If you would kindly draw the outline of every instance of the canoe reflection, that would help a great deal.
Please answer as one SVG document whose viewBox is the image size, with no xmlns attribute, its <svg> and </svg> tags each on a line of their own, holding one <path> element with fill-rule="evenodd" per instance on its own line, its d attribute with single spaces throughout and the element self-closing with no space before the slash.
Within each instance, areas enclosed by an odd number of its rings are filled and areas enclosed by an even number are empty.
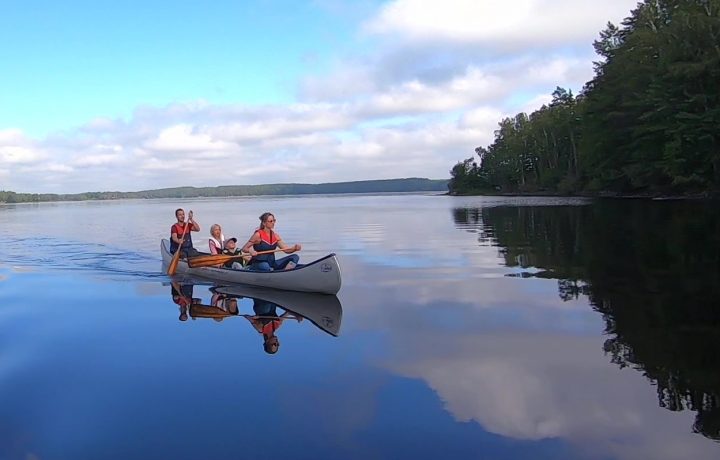
<svg viewBox="0 0 720 460">
<path fill-rule="evenodd" d="M 342 314 L 342 306 L 337 296 L 333 295 L 294 292 L 243 286 L 212 286 L 173 281 L 171 285 L 171 293 L 173 301 L 179 307 L 179 320 L 209 318 L 220 322 L 226 318 L 235 316 L 244 318 L 263 338 L 263 347 L 267 353 L 276 353 L 279 347 L 276 331 L 288 320 L 300 323 L 306 319 L 324 332 L 334 336 L 339 336 Z"/>
<path fill-rule="evenodd" d="M 224 295 L 230 298 L 247 298 L 252 299 L 254 316 L 258 319 L 277 317 L 277 307 L 290 313 L 286 318 L 290 316 L 306 319 L 322 330 L 333 336 L 339 336 L 342 314 L 342 306 L 337 296 L 332 295 L 286 291 L 263 288 L 248 287 L 236 285 L 212 288 L 214 294 Z"/>
</svg>

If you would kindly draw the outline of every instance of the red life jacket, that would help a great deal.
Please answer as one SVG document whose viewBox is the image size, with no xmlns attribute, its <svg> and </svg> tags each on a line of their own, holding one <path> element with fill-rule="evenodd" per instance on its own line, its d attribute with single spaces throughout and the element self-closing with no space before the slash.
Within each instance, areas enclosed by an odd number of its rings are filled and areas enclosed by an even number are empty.
<svg viewBox="0 0 720 460">
<path fill-rule="evenodd" d="M 178 238 L 181 239 L 186 225 L 192 225 L 185 223 L 175 223 L 171 228 L 171 234 L 176 233 Z M 187 249 L 193 246 L 191 237 L 192 227 L 188 227 L 188 228 L 183 241 L 182 248 Z M 172 238 L 170 238 L 170 252 L 174 254 L 178 246 Z"/>
<path fill-rule="evenodd" d="M 269 231 L 262 229 L 264 230 L 258 230 L 258 233 L 261 239 L 261 241 L 269 245 L 274 249 L 274 246 L 277 244 L 278 240 L 277 234 L 274 232 L 267 232 Z"/>
<path fill-rule="evenodd" d="M 261 229 L 257 230 L 261 240 L 259 243 L 253 245 L 253 248 L 258 252 L 273 250 L 277 248 L 277 243 L 279 240 L 276 233 Z M 264 254 L 253 257 L 252 263 L 265 261 L 273 265 L 275 258 L 274 254 Z"/>
<path fill-rule="evenodd" d="M 272 320 L 267 323 L 263 325 L 261 333 L 265 336 L 269 336 L 274 335 L 274 332 L 279 328 L 282 323 L 282 321 L 278 319 L 279 320 Z"/>
</svg>

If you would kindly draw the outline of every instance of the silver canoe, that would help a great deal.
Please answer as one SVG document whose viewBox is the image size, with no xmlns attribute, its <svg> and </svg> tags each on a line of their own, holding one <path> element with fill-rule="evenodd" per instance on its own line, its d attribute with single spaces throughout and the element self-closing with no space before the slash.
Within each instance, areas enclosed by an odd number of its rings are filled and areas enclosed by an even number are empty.
<svg viewBox="0 0 720 460">
<path fill-rule="evenodd" d="M 177 267 L 177 274 L 187 274 L 212 280 L 278 289 L 328 294 L 336 294 L 341 288 L 341 276 L 339 264 L 336 256 L 334 253 L 292 270 L 282 270 L 267 272 L 210 267 L 190 268 L 185 260 L 180 260 Z M 168 265 L 172 259 L 172 255 L 169 250 L 169 240 L 162 238 L 160 248 L 164 266 Z"/>
</svg>

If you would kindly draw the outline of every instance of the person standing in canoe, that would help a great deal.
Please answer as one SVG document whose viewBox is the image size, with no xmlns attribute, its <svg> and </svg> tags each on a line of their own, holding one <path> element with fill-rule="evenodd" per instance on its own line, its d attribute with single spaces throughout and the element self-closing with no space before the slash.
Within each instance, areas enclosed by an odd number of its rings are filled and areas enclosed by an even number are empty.
<svg viewBox="0 0 720 460">
<path fill-rule="evenodd" d="M 246 244 L 242 247 L 242 252 L 247 253 L 253 256 L 250 262 L 250 270 L 261 271 L 269 271 L 295 268 L 299 261 L 299 256 L 293 253 L 301 250 L 301 245 L 297 244 L 289 246 L 284 243 L 280 235 L 274 231 L 276 221 L 275 217 L 272 213 L 266 212 L 260 216 L 261 225 L 253 234 Z M 276 260 L 274 253 L 257 255 L 257 252 L 276 250 L 277 248 L 282 249 L 285 253 L 292 254 Z"/>
<path fill-rule="evenodd" d="M 175 214 L 177 221 L 171 228 L 170 247 L 170 252 L 173 254 L 180 248 L 181 253 L 181 257 L 186 258 L 189 256 L 193 256 L 201 254 L 193 247 L 191 232 L 195 231 L 196 232 L 200 231 L 200 226 L 193 218 L 193 212 L 189 210 L 188 223 L 185 222 L 185 214 L 184 209 L 180 208 L 175 211 Z M 186 225 L 189 226 L 186 231 Z M 182 246 L 180 246 L 182 239 Z"/>
</svg>

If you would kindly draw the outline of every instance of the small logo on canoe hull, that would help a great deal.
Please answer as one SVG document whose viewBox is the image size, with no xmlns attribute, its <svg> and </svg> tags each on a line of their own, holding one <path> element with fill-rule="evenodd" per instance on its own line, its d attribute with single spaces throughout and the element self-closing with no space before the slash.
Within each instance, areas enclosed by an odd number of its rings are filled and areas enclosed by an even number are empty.
<svg viewBox="0 0 720 460">
<path fill-rule="evenodd" d="M 328 263 L 322 263 L 320 267 L 321 272 L 326 273 L 332 271 L 332 265 Z"/>
</svg>

